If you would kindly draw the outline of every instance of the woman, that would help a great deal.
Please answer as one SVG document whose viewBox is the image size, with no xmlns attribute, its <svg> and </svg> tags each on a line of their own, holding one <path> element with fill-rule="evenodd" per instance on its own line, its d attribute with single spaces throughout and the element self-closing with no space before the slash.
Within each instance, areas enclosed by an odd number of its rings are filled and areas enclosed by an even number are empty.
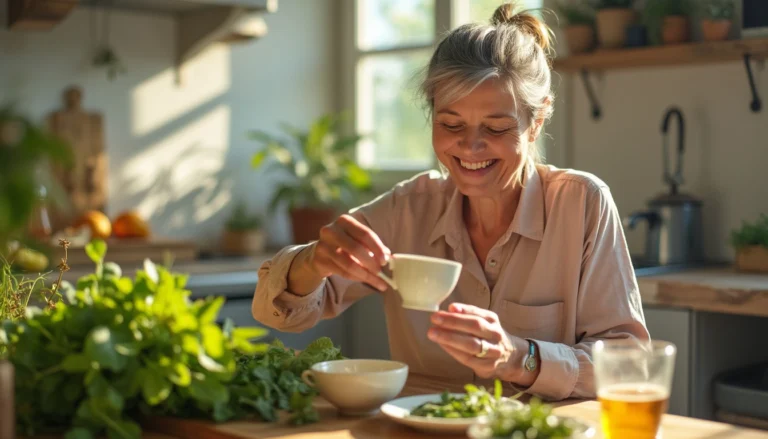
<svg viewBox="0 0 768 439">
<path fill-rule="evenodd" d="M 285 248 L 261 267 L 253 304 L 253 315 L 258 321 L 283 331 L 303 331 L 322 319 L 334 317 L 357 300 L 378 290 L 382 291 L 392 358 L 408 363 L 411 371 L 461 382 L 495 378 L 547 400 L 595 396 L 590 348 L 597 339 L 626 338 L 648 339 L 638 289 L 617 210 L 607 186 L 591 174 L 541 165 L 534 142 L 552 111 L 551 76 L 547 55 L 550 46 L 549 29 L 537 18 L 526 13 L 514 14 L 512 5 L 499 6 L 488 25 L 464 25 L 449 33 L 435 50 L 421 87 L 431 111 L 433 146 L 444 172 L 418 175 L 322 229 L 318 242 Z M 392 252 L 421 254 L 460 261 L 464 266 L 458 285 L 439 311 L 433 314 L 401 308 L 401 298 L 376 276 Z"/>
</svg>

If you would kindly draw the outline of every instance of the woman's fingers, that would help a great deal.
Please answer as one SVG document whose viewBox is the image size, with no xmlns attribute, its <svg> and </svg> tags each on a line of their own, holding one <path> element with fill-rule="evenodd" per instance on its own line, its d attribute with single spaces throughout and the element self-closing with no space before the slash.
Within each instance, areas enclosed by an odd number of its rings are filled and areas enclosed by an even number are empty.
<svg viewBox="0 0 768 439">
<path fill-rule="evenodd" d="M 496 326 L 489 322 L 486 318 L 471 314 L 463 314 L 452 312 L 438 311 L 432 315 L 431 320 L 436 327 L 446 330 L 464 333 L 481 339 L 485 339 L 493 343 L 497 343 L 502 340 L 502 335 Z"/>
<path fill-rule="evenodd" d="M 481 317 L 491 323 L 498 323 L 498 315 L 492 311 L 474 306 L 465 304 L 457 303 L 452 303 L 449 307 L 449 311 L 457 313 L 467 314 L 474 315 Z"/>
<path fill-rule="evenodd" d="M 315 262 L 320 272 L 327 273 L 326 277 L 331 274 L 336 274 L 350 280 L 362 282 L 366 283 L 381 291 L 385 291 L 387 287 L 386 283 L 376 275 L 372 274 L 350 255 L 341 249 L 326 245 L 319 245 L 315 252 Z"/>
<path fill-rule="evenodd" d="M 346 234 L 344 229 L 331 229 L 331 231 L 326 233 L 326 241 L 336 247 L 342 250 L 356 259 L 360 265 L 364 266 L 369 272 L 374 273 L 378 272 L 381 268 L 381 264 L 379 264 L 372 251 L 367 248 L 361 243 L 352 238 L 350 235 Z"/>
<path fill-rule="evenodd" d="M 487 340 L 483 343 L 481 338 L 461 333 L 443 329 L 431 328 L 428 332 L 428 338 L 444 347 L 449 347 L 469 355 L 474 356 L 482 352 L 484 343 L 488 353 L 481 359 L 496 359 L 500 357 L 502 352 L 498 344 L 491 342 Z"/>
<path fill-rule="evenodd" d="M 356 241 L 362 244 L 364 248 L 373 253 L 373 256 L 378 263 L 379 267 L 384 265 L 388 260 L 391 253 L 389 249 L 384 245 L 376 233 L 366 226 L 361 223 L 351 215 L 342 215 L 338 220 L 339 225 Z"/>
</svg>

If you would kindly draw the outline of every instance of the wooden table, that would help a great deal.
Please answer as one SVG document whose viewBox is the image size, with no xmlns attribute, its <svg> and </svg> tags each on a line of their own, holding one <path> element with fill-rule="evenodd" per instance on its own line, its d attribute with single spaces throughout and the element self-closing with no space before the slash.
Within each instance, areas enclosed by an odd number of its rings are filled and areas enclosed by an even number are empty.
<svg viewBox="0 0 768 439">
<path fill-rule="evenodd" d="M 157 419 L 150 427 L 155 431 L 166 433 L 181 439 L 250 439 L 254 438 L 285 439 L 358 439 L 391 438 L 414 439 L 440 437 L 425 434 L 393 422 L 380 413 L 374 416 L 358 418 L 339 417 L 333 407 L 325 401 L 318 399 L 316 403 L 321 419 L 318 423 L 298 427 L 287 425 L 284 421 L 276 423 L 248 422 L 234 422 L 216 425 L 211 423 L 198 421 L 181 421 L 173 419 Z M 668 439 L 713 439 L 717 438 L 738 439 L 747 439 L 768 438 L 768 432 L 746 429 L 726 424 L 670 415 L 666 415 L 663 422 L 663 438 Z M 443 390 L 462 391 L 462 386 L 416 375 L 411 375 L 401 396 L 442 392 Z M 599 426 L 599 404 L 595 401 L 582 401 L 570 400 L 555 404 L 557 414 L 577 417 L 594 423 Z"/>
</svg>

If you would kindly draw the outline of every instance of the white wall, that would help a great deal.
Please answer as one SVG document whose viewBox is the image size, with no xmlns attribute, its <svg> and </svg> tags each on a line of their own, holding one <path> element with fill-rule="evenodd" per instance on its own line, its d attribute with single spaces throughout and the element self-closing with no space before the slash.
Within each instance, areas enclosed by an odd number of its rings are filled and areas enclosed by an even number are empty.
<svg viewBox="0 0 768 439">
<path fill-rule="evenodd" d="M 182 70 L 182 84 L 175 83 L 175 23 L 170 17 L 124 12 L 112 12 L 110 41 L 123 60 L 128 72 L 111 83 L 104 72 L 90 66 L 96 32 L 91 32 L 92 23 L 102 23 L 104 10 L 79 8 L 49 33 L 11 32 L 5 29 L 7 0 L 0 0 L 0 103 L 14 98 L 27 113 L 41 121 L 47 113 L 60 107 L 62 89 L 74 83 L 84 88 L 86 109 L 104 113 L 107 149 L 110 161 L 108 214 L 114 215 L 125 208 L 136 208 L 150 218 L 157 235 L 193 237 L 204 244 L 215 240 L 234 198 L 244 197 L 253 209 L 265 210 L 273 183 L 250 169 L 247 162 L 256 145 L 244 137 L 248 130 L 257 128 L 275 131 L 282 120 L 302 127 L 322 113 L 337 109 L 334 53 L 336 13 L 333 0 L 308 1 L 280 0 L 277 13 L 266 16 L 269 32 L 265 38 L 242 46 L 214 46 L 194 59 Z M 270 221 L 271 237 L 277 244 L 288 241 L 286 221 Z"/>
<path fill-rule="evenodd" d="M 560 143 L 566 145 L 572 158 L 572 166 L 595 173 L 610 185 L 620 212 L 624 215 L 645 207 L 645 202 L 666 188 L 662 183 L 662 146 L 661 123 L 666 109 L 673 105 L 680 107 L 685 117 L 685 137 L 684 176 L 687 182 L 681 189 L 704 199 L 703 213 L 705 249 L 711 258 L 733 258 L 728 242 L 729 230 L 740 225 L 743 219 L 753 220 L 760 212 L 768 212 L 768 176 L 765 171 L 768 160 L 768 112 L 752 113 L 749 109 L 750 95 L 743 62 L 707 66 L 649 69 L 607 73 L 594 84 L 603 108 L 603 119 L 597 122 L 592 120 L 587 96 L 578 78 L 573 79 L 570 102 L 563 104 L 569 112 L 570 135 L 566 129 L 552 135 L 561 137 Z M 627 233 L 632 253 L 643 252 L 645 227 Z M 757 86 L 764 99 L 768 96 L 768 75 L 758 68 L 755 72 Z M 677 127 L 673 125 L 669 145 L 676 145 Z M 570 94 L 563 88 L 560 96 L 567 98 Z"/>
</svg>

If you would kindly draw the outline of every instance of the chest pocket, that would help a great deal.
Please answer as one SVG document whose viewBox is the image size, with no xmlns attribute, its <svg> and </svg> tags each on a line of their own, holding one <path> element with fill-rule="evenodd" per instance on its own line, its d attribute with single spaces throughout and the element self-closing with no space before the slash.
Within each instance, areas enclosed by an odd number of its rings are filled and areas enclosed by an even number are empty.
<svg viewBox="0 0 768 439">
<path fill-rule="evenodd" d="M 531 306 L 519 304 L 508 300 L 504 300 L 499 315 L 501 325 L 506 331 L 515 336 L 553 342 L 562 342 L 562 334 L 563 326 L 562 317 L 564 302 L 557 302 L 545 305 Z"/>
</svg>

